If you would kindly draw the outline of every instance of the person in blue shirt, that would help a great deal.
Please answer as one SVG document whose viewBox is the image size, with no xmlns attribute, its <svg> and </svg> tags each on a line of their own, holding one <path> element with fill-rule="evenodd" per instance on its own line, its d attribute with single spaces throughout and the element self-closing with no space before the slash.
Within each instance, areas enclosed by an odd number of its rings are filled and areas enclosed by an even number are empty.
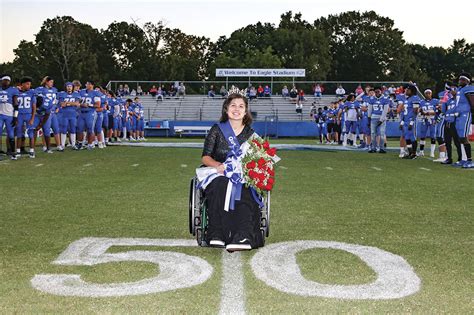
<svg viewBox="0 0 474 315">
<path fill-rule="evenodd" d="M 320 107 L 316 109 L 316 104 L 313 103 L 310 113 L 310 115 L 314 120 L 316 124 L 318 132 L 319 139 L 319 143 L 322 144 L 323 142 L 323 138 L 325 139 L 326 143 L 330 143 L 327 137 L 326 125 L 327 113 L 327 107 L 325 107 L 325 112 L 322 111 L 324 110 Z"/>
<path fill-rule="evenodd" d="M 8 76 L 4 76 L 1 78 L 0 97 L 0 136 L 1 136 L 4 125 L 7 133 L 7 155 L 9 155 L 12 160 L 16 160 L 15 145 L 14 128 L 16 124 L 18 113 L 18 107 L 17 98 L 19 93 L 17 88 L 10 86 L 11 78 Z"/>
<path fill-rule="evenodd" d="M 128 107 L 134 102 L 130 99 L 126 99 L 126 100 L 122 98 L 121 104 L 121 116 L 122 136 L 122 141 L 126 141 L 128 137 L 127 133 L 130 133 L 130 129 L 129 122 L 130 117 Z"/>
<path fill-rule="evenodd" d="M 417 95 L 417 87 L 413 84 L 409 84 L 405 91 L 406 99 L 404 103 L 404 109 L 401 113 L 400 129 L 402 130 L 402 134 L 406 142 L 409 153 L 410 155 L 403 157 L 409 159 L 416 159 L 417 155 L 416 154 L 417 145 L 416 136 L 416 119 L 419 108 L 420 103 L 420 99 Z"/>
<path fill-rule="evenodd" d="M 370 102 L 371 98 L 375 96 L 374 89 L 370 87 L 366 87 L 364 93 L 359 95 L 357 99 L 360 103 L 360 114 L 361 116 L 358 122 L 358 128 L 359 132 L 362 136 L 361 143 L 359 148 L 363 148 L 370 147 L 371 143 L 371 138 L 370 125 L 368 115 L 368 109 Z"/>
<path fill-rule="evenodd" d="M 406 98 L 405 94 L 397 94 L 395 100 L 395 101 L 397 105 L 396 109 L 396 113 L 401 117 L 402 113 L 404 110 L 404 105 Z M 400 153 L 399 157 L 402 158 L 408 154 L 406 150 L 406 142 L 404 138 L 402 133 L 400 137 Z"/>
<path fill-rule="evenodd" d="M 101 101 L 99 92 L 95 91 L 94 86 L 95 85 L 93 81 L 88 81 L 86 84 L 86 89 L 80 90 L 81 102 L 81 106 L 80 104 L 81 111 L 78 122 L 80 132 L 78 137 L 80 142 L 78 144 L 79 146 L 82 142 L 83 138 L 83 132 L 87 130 L 87 142 L 88 144 L 87 149 L 91 150 L 95 147 L 93 143 L 95 139 L 94 128 L 94 124 L 97 117 L 96 110 L 101 107 Z"/>
<path fill-rule="evenodd" d="M 266 97 L 270 97 L 271 95 L 271 89 L 267 84 L 264 88 L 264 96 Z"/>
<path fill-rule="evenodd" d="M 61 109 L 60 132 L 61 132 L 61 147 L 64 151 L 67 134 L 68 132 L 70 137 L 70 142 L 73 149 L 77 149 L 76 144 L 77 115 L 77 109 L 80 105 L 81 98 L 80 93 L 74 91 L 74 87 L 72 82 L 67 82 L 65 85 L 65 91 L 60 92 L 58 95 L 59 104 Z"/>
<path fill-rule="evenodd" d="M 26 129 L 28 135 L 30 148 L 29 153 L 29 158 L 35 158 L 35 131 L 34 125 L 36 109 L 36 96 L 34 90 L 31 89 L 32 79 L 29 77 L 23 77 L 20 81 L 20 88 L 18 96 L 18 118 L 16 127 L 17 147 L 17 156 L 21 156 L 21 148 L 24 147 L 24 140 L 22 140 Z"/>
<path fill-rule="evenodd" d="M 457 134 L 455 125 L 456 113 L 456 100 L 457 88 L 454 84 L 450 90 L 451 97 L 448 98 L 446 102 L 442 102 L 441 108 L 441 112 L 440 116 L 442 119 L 442 123 L 444 127 L 444 131 L 443 135 L 446 147 L 447 153 L 447 159 L 440 164 L 446 165 L 453 164 L 452 151 L 452 142 L 454 142 L 457 150 L 458 158 L 458 162 L 462 161 L 462 154 L 461 143 Z"/>
<path fill-rule="evenodd" d="M 418 136 L 420 140 L 420 149 L 418 153 L 419 156 L 424 156 L 424 152 L 425 142 L 426 138 L 430 138 L 431 144 L 430 157 L 434 158 L 434 156 L 436 145 L 435 128 L 435 124 L 436 108 L 439 103 L 438 99 L 432 97 L 433 92 L 429 89 L 426 89 L 424 92 L 425 99 L 420 101 L 420 107 L 421 121 L 419 125 L 419 129 Z"/>
<path fill-rule="evenodd" d="M 336 103 L 332 102 L 327 112 L 327 128 L 328 138 L 330 142 L 330 144 L 333 144 L 338 142 L 336 126 L 337 112 L 337 108 L 335 108 L 335 104 Z"/>
<path fill-rule="evenodd" d="M 104 145 L 105 139 L 103 129 L 103 127 L 104 113 L 107 107 L 107 97 L 103 92 L 105 91 L 100 87 L 96 87 L 95 91 L 98 96 L 100 100 L 100 106 L 95 108 L 94 125 L 93 129 L 95 136 L 97 139 L 98 148 L 102 149 L 106 146 Z"/>
<path fill-rule="evenodd" d="M 144 109 L 143 105 L 139 102 L 139 98 L 137 96 L 135 99 L 135 102 L 137 105 L 136 113 L 138 113 L 137 125 L 137 140 L 144 141 L 146 140 L 144 136 L 144 129 L 145 125 L 144 118 Z M 137 111 L 138 108 L 138 112 Z"/>
<path fill-rule="evenodd" d="M 389 108 L 389 99 L 383 95 L 380 87 L 374 88 L 375 96 L 370 98 L 368 108 L 368 120 L 370 124 L 371 134 L 371 147 L 368 153 L 374 153 L 378 151 L 380 153 L 386 153 L 384 144 L 385 142 L 385 135 L 387 115 Z"/>
<path fill-rule="evenodd" d="M 48 111 L 48 119 L 42 124 L 43 136 L 43 151 L 47 153 L 53 153 L 50 147 L 51 146 L 50 137 L 51 133 L 51 129 L 53 129 L 56 145 L 60 147 L 59 134 L 59 125 L 56 114 L 57 112 L 57 90 L 54 86 L 54 79 L 49 76 L 45 76 L 42 81 L 40 87 L 36 88 L 35 91 L 37 95 L 37 98 L 41 98 L 42 102 L 42 107 L 46 113 Z M 55 118 L 51 117 L 55 116 Z"/>
<path fill-rule="evenodd" d="M 340 115 L 344 115 L 345 124 L 346 130 L 345 128 L 346 133 L 344 136 L 344 145 L 347 145 L 348 140 L 352 146 L 356 146 L 356 140 L 357 122 L 360 115 L 359 113 L 360 107 L 360 103 L 355 100 L 355 95 L 351 93 L 347 97 L 346 101 L 343 105 Z"/>
<path fill-rule="evenodd" d="M 107 93 L 107 118 L 104 118 L 104 130 L 105 128 L 107 133 L 106 136 L 106 143 L 111 142 L 113 142 L 114 130 L 114 107 L 116 103 L 116 101 L 114 93 L 110 90 L 108 90 Z M 105 124 L 105 120 L 107 120 L 107 124 Z"/>
<path fill-rule="evenodd" d="M 472 78 L 470 73 L 464 72 L 460 74 L 458 79 L 459 83 L 459 88 L 456 95 L 456 107 L 455 111 L 456 115 L 455 124 L 457 134 L 461 143 L 464 147 L 467 161 L 458 163 L 459 165 L 466 169 L 474 168 L 474 165 L 472 159 L 471 145 L 469 141 L 469 135 L 471 130 L 472 120 L 472 114 L 474 111 L 474 86 L 471 84 Z"/>
<path fill-rule="evenodd" d="M 445 132 L 444 113 L 442 112 L 443 104 L 449 101 L 449 99 L 453 97 L 451 93 L 451 89 L 456 89 L 455 85 L 449 82 L 445 82 L 445 90 L 438 93 L 439 102 L 436 107 L 435 124 L 435 136 L 438 143 L 439 151 L 439 158 L 432 161 L 435 162 L 442 162 L 446 161 L 447 157 L 445 138 Z"/>
</svg>

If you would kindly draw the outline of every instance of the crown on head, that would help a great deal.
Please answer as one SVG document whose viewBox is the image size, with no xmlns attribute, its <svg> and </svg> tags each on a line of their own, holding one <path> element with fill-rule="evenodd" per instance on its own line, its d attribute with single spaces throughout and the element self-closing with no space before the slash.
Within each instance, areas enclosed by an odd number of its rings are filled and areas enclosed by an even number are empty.
<svg viewBox="0 0 474 315">
<path fill-rule="evenodd" d="M 233 94 L 237 94 L 241 95 L 245 97 L 247 97 L 247 89 L 241 90 L 237 87 L 233 85 L 232 85 L 228 92 L 229 95 Z"/>
</svg>

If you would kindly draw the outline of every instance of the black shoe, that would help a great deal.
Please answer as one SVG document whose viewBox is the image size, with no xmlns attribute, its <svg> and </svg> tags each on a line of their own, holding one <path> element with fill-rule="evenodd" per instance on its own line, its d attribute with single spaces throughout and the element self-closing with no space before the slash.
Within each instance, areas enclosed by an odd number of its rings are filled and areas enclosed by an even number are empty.
<svg viewBox="0 0 474 315">
<path fill-rule="evenodd" d="M 380 149 L 379 153 L 380 153 L 384 154 L 388 152 L 384 151 L 386 150 Z"/>
<path fill-rule="evenodd" d="M 372 149 L 367 152 L 369 153 L 376 153 L 376 150 Z"/>
<path fill-rule="evenodd" d="M 442 162 L 440 163 L 443 165 L 450 165 L 454 162 L 450 159 L 448 159 Z"/>
<path fill-rule="evenodd" d="M 28 153 L 23 147 L 20 151 L 20 154 L 24 155 L 28 155 L 29 151 Z"/>
</svg>

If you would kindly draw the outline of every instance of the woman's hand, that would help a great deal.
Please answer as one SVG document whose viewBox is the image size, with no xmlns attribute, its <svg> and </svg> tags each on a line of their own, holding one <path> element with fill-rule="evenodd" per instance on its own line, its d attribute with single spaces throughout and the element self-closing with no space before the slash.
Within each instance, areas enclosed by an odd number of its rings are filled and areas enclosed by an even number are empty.
<svg viewBox="0 0 474 315">
<path fill-rule="evenodd" d="M 224 164 L 221 164 L 215 167 L 218 173 L 223 174 L 224 174 L 225 166 Z"/>
</svg>

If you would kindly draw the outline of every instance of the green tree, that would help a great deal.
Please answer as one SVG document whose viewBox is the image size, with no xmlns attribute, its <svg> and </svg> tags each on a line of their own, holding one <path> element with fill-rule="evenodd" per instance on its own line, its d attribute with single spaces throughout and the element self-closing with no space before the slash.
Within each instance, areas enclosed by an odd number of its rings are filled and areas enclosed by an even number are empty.
<svg viewBox="0 0 474 315">
<path fill-rule="evenodd" d="M 406 60 L 408 53 L 403 36 L 403 32 L 394 27 L 394 21 L 389 18 L 377 15 L 374 11 L 364 12 L 349 11 L 336 15 L 330 15 L 326 18 L 322 17 L 314 22 L 314 26 L 323 32 L 329 41 L 331 54 L 333 58 L 329 77 L 336 80 L 382 80 L 391 79 L 400 80 L 407 79 L 410 74 L 409 64 Z"/>
</svg>

